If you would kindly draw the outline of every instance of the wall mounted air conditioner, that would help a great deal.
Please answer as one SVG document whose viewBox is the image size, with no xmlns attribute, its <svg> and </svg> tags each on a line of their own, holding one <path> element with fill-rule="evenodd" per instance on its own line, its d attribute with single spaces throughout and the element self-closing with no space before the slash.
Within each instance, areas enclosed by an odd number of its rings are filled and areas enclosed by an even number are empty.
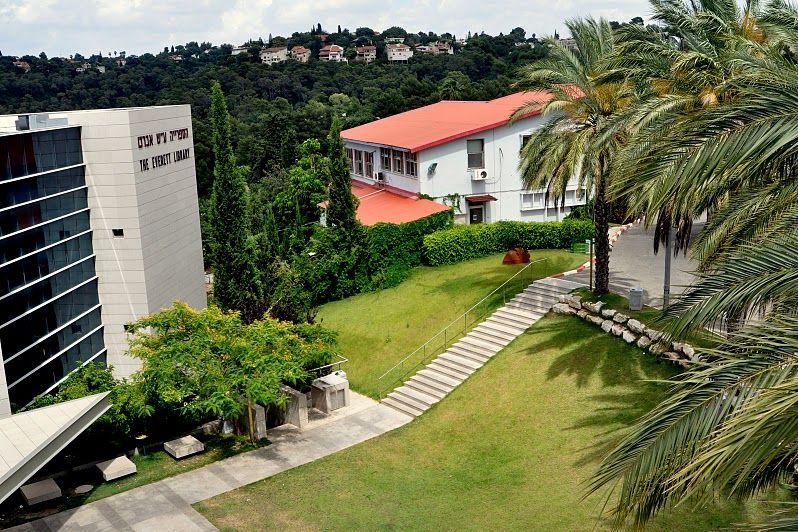
<svg viewBox="0 0 798 532">
<path fill-rule="evenodd" d="M 382 172 L 375 172 L 374 177 L 375 180 L 381 182 L 385 182 L 385 174 Z"/>
<path fill-rule="evenodd" d="M 485 170 L 475 169 L 469 169 L 470 177 L 472 181 L 483 181 L 487 179 L 488 175 Z"/>
</svg>

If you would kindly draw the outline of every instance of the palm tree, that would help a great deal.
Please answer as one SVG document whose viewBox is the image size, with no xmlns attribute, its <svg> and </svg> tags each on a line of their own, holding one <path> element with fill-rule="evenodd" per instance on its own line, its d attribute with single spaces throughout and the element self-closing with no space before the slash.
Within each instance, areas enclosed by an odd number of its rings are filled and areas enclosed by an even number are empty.
<svg viewBox="0 0 798 532">
<path fill-rule="evenodd" d="M 745 324 L 731 333 L 719 347 L 708 352 L 700 364 L 675 379 L 670 396 L 638 423 L 601 465 L 591 489 L 620 483 L 620 496 L 612 511 L 618 525 L 630 517 L 640 526 L 661 509 L 695 496 L 699 500 L 718 494 L 746 497 L 794 476 L 798 462 L 798 233 L 798 72 L 794 50 L 798 50 L 798 11 L 777 0 L 763 8 L 755 22 L 747 18 L 750 30 L 760 29 L 762 38 L 752 39 L 741 34 L 725 33 L 729 48 L 722 55 L 730 65 L 711 105 L 678 105 L 661 113 L 665 131 L 654 134 L 650 126 L 642 127 L 617 161 L 628 164 L 629 150 L 637 150 L 637 184 L 629 178 L 630 195 L 651 212 L 691 213 L 714 207 L 716 211 L 692 248 L 702 263 L 697 281 L 665 316 L 672 318 L 671 332 L 677 336 L 731 316 Z M 763 526 L 798 529 L 798 515 L 794 512 L 777 514 Z"/>
<path fill-rule="evenodd" d="M 566 23 L 578 47 L 572 51 L 556 41 L 551 41 L 551 49 L 547 58 L 522 68 L 516 86 L 526 91 L 545 90 L 553 97 L 543 105 L 543 112 L 550 117 L 546 124 L 534 132 L 522 151 L 520 169 L 524 185 L 529 189 L 546 188 L 546 195 L 564 204 L 566 187 L 576 178 L 581 190 L 587 190 L 592 196 L 594 207 L 596 264 L 595 294 L 608 293 L 609 271 L 609 246 L 608 229 L 610 206 L 606 193 L 610 165 L 622 142 L 623 134 L 610 129 L 615 126 L 613 117 L 630 104 L 632 94 L 626 81 L 601 83 L 597 80 L 605 72 L 604 65 L 614 50 L 613 33 L 609 23 L 602 19 L 574 19 Z M 517 119 L 536 109 L 541 105 L 539 101 L 529 101 L 512 115 Z"/>
</svg>

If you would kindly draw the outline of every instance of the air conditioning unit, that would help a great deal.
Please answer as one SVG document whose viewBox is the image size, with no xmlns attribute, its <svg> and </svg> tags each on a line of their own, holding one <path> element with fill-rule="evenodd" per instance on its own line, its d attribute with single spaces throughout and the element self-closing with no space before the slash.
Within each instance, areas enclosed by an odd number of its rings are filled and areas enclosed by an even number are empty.
<svg viewBox="0 0 798 532">
<path fill-rule="evenodd" d="M 469 169 L 470 177 L 472 181 L 483 181 L 487 179 L 488 175 L 485 170 L 475 169 Z"/>
<path fill-rule="evenodd" d="M 374 179 L 377 181 L 381 182 L 385 182 L 385 174 L 382 172 L 376 172 L 374 175 Z"/>
</svg>

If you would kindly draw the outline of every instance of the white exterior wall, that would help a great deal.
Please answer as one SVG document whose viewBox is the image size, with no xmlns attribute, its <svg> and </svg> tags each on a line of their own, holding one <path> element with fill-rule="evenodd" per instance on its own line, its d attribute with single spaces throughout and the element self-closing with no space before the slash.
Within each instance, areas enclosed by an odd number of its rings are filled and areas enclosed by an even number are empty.
<svg viewBox="0 0 798 532">
<path fill-rule="evenodd" d="M 522 209 L 522 194 L 533 192 L 543 193 L 545 190 L 530 191 L 524 189 L 519 172 L 520 152 L 523 135 L 528 134 L 542 124 L 544 117 L 537 116 L 453 141 L 419 152 L 420 192 L 431 196 L 440 202 L 446 195 L 456 193 L 461 196 L 460 213 L 455 209 L 457 222 L 467 223 L 468 205 L 462 197 L 477 194 L 488 194 L 496 197 L 497 201 L 485 202 L 485 222 L 503 220 L 538 221 L 552 221 L 562 219 L 574 205 L 584 204 L 584 199 L 576 200 L 576 180 L 571 183 L 567 196 L 573 196 L 574 200 L 566 201 L 565 209 L 560 209 L 550 200 L 549 204 L 531 209 Z M 488 175 L 485 181 L 472 180 L 468 171 L 466 144 L 470 139 L 484 139 L 484 169 Z M 428 175 L 428 168 L 436 163 L 435 175 Z"/>
<path fill-rule="evenodd" d="M 127 376 L 139 368 L 140 362 L 125 355 L 127 344 L 124 324 L 168 306 L 177 298 L 196 308 L 204 308 L 207 303 L 205 292 L 190 105 L 160 107 L 74 112 L 51 114 L 52 117 L 67 117 L 71 125 L 82 125 L 82 141 L 94 248 L 107 358 L 118 376 Z M 139 148 L 138 135 L 166 133 L 166 143 Z M 151 156 L 171 153 L 171 162 L 161 167 L 152 166 Z M 170 131 L 188 129 L 187 138 L 169 140 Z M 186 148 L 191 151 L 188 159 L 175 161 L 175 152 Z M 150 161 L 149 171 L 141 170 L 141 158 Z M 113 237 L 114 228 L 124 229 L 124 237 Z"/>
<path fill-rule="evenodd" d="M 261 52 L 260 56 L 262 63 L 267 64 L 274 64 L 282 62 L 288 59 L 288 53 L 287 48 L 274 52 Z"/>
<path fill-rule="evenodd" d="M 405 48 L 396 48 L 388 46 L 386 47 L 387 57 L 389 61 L 408 61 L 413 55 L 413 49 L 409 47 Z"/>
<path fill-rule="evenodd" d="M 381 164 L 381 155 L 380 150 L 381 146 L 345 140 L 345 146 L 354 150 L 360 150 L 366 152 L 373 152 L 374 156 L 374 173 L 382 172 L 384 177 L 383 183 L 392 187 L 413 193 L 420 193 L 420 180 L 403 174 L 395 173 L 389 168 L 383 168 Z M 367 183 L 377 183 L 376 179 L 351 173 L 352 178 Z M 423 172 L 419 164 L 419 175 Z"/>
</svg>

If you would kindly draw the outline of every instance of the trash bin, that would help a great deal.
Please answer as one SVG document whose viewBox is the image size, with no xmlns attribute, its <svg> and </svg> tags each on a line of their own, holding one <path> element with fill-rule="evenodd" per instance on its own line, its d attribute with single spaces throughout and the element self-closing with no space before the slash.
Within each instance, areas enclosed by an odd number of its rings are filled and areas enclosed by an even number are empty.
<svg viewBox="0 0 798 532">
<path fill-rule="evenodd" d="M 639 287 L 629 289 L 629 309 L 635 311 L 642 310 L 643 302 L 643 289 Z"/>
</svg>

